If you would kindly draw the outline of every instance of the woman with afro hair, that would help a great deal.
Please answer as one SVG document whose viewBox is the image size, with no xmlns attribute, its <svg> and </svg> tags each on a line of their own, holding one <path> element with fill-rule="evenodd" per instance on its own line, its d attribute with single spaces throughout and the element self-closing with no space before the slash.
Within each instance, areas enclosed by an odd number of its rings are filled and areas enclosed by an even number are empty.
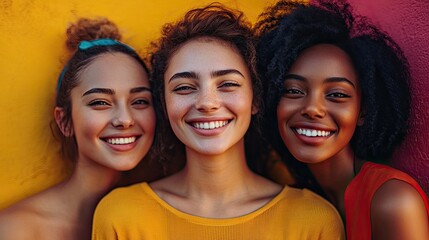
<svg viewBox="0 0 429 240">
<path fill-rule="evenodd" d="M 258 70 L 264 83 L 265 97 L 265 122 L 268 136 L 274 149 L 278 151 L 296 179 L 297 185 L 312 189 L 328 199 L 339 211 L 345 221 L 347 239 L 429 239 L 428 221 L 429 207 L 427 197 L 417 182 L 405 173 L 377 162 L 387 161 L 396 147 L 401 143 L 406 132 L 410 109 L 409 74 L 408 63 L 399 46 L 386 34 L 369 23 L 367 18 L 353 15 L 350 4 L 340 1 L 322 1 L 309 3 L 280 1 L 261 15 L 255 29 L 259 37 L 257 50 Z"/>
</svg>

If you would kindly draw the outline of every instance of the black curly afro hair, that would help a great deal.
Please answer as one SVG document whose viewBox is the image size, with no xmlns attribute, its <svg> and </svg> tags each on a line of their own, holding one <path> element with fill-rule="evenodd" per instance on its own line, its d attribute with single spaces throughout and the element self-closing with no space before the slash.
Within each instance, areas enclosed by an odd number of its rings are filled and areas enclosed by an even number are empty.
<svg viewBox="0 0 429 240">
<path fill-rule="evenodd" d="M 409 82 L 410 76 L 408 63 L 401 49 L 388 35 L 371 24 L 365 17 L 353 15 L 351 6 L 347 2 L 336 0 L 320 0 L 309 3 L 299 2 L 280 1 L 260 15 L 259 21 L 255 26 L 255 31 L 258 37 L 257 54 L 257 64 L 258 72 L 263 81 L 265 108 L 265 128 L 267 132 L 267 137 L 274 148 L 278 151 L 297 179 L 298 184 L 308 185 L 308 179 L 312 179 L 311 175 L 303 164 L 295 160 L 287 150 L 279 134 L 278 129 L 271 126 L 277 126 L 276 110 L 282 91 L 285 75 L 301 53 L 306 49 L 318 44 L 332 44 L 344 50 L 351 58 L 358 74 L 359 83 L 362 90 L 361 104 L 364 116 L 364 124 L 357 127 L 351 142 L 352 147 L 356 156 L 363 159 L 370 160 L 384 161 L 388 159 L 397 145 L 401 143 L 406 133 L 410 111 L 410 101 Z"/>
</svg>

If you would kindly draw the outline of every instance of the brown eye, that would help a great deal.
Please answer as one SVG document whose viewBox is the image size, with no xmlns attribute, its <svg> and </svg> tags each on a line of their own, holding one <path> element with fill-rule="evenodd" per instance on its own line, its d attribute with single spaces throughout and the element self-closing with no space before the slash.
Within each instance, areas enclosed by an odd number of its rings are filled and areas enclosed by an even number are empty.
<svg viewBox="0 0 429 240">
<path fill-rule="evenodd" d="M 283 97 L 292 98 L 298 98 L 305 95 L 305 93 L 299 89 L 295 88 L 285 88 L 282 93 Z"/>
<path fill-rule="evenodd" d="M 290 94 L 303 94 L 303 92 L 297 89 L 286 89 L 285 93 Z"/>
<path fill-rule="evenodd" d="M 226 82 L 224 83 L 223 83 L 219 86 L 222 87 L 238 87 L 241 85 L 235 82 Z"/>
<path fill-rule="evenodd" d="M 110 104 L 105 101 L 99 100 L 94 100 L 96 101 L 92 101 L 87 105 L 92 106 L 110 106 Z"/>
<path fill-rule="evenodd" d="M 138 99 L 131 104 L 136 105 L 149 105 L 150 103 L 148 100 L 144 99 Z"/>
<path fill-rule="evenodd" d="M 184 95 L 184 94 L 188 94 L 194 91 L 195 90 L 197 90 L 194 87 L 186 85 L 181 85 L 183 86 L 179 86 L 173 89 L 173 92 Z"/>
<path fill-rule="evenodd" d="M 349 98 L 352 96 L 339 92 L 333 92 L 335 93 L 331 93 L 327 95 L 328 97 L 337 98 Z"/>
</svg>

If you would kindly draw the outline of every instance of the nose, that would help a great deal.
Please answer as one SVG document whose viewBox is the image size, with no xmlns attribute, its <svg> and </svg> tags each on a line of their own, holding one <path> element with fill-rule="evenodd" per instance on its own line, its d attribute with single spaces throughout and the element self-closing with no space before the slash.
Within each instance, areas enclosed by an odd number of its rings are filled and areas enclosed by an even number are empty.
<svg viewBox="0 0 429 240">
<path fill-rule="evenodd" d="M 121 107 L 116 110 L 115 115 L 112 120 L 112 124 L 115 128 L 126 129 L 134 125 L 134 119 L 130 110 L 128 107 Z"/>
<path fill-rule="evenodd" d="M 323 97 L 320 97 L 316 95 L 309 95 L 306 102 L 301 111 L 301 114 L 306 117 L 310 119 L 322 118 L 325 117 L 326 113 L 325 105 Z"/>
<path fill-rule="evenodd" d="M 196 109 L 203 112 L 208 112 L 213 111 L 219 108 L 220 106 L 220 102 L 221 100 L 218 92 L 216 88 L 201 88 L 199 92 L 196 97 L 195 104 Z"/>
</svg>

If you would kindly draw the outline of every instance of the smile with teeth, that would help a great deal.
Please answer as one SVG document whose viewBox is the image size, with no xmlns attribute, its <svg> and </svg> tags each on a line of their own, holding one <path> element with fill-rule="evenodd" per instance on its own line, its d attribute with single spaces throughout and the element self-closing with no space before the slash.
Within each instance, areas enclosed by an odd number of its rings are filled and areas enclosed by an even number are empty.
<svg viewBox="0 0 429 240">
<path fill-rule="evenodd" d="M 295 131 L 297 133 L 300 135 L 306 136 L 309 137 L 326 137 L 332 134 L 332 133 L 333 132 L 329 131 L 318 130 L 312 129 L 296 128 Z"/>
<path fill-rule="evenodd" d="M 136 141 L 136 137 L 128 137 L 124 138 L 109 138 L 105 140 L 110 144 L 117 145 L 123 145 L 132 143 Z"/>
<path fill-rule="evenodd" d="M 198 129 L 210 130 L 223 127 L 224 126 L 228 124 L 228 121 L 226 120 L 224 121 L 219 121 L 201 122 L 196 122 L 192 123 L 192 126 Z"/>
</svg>

